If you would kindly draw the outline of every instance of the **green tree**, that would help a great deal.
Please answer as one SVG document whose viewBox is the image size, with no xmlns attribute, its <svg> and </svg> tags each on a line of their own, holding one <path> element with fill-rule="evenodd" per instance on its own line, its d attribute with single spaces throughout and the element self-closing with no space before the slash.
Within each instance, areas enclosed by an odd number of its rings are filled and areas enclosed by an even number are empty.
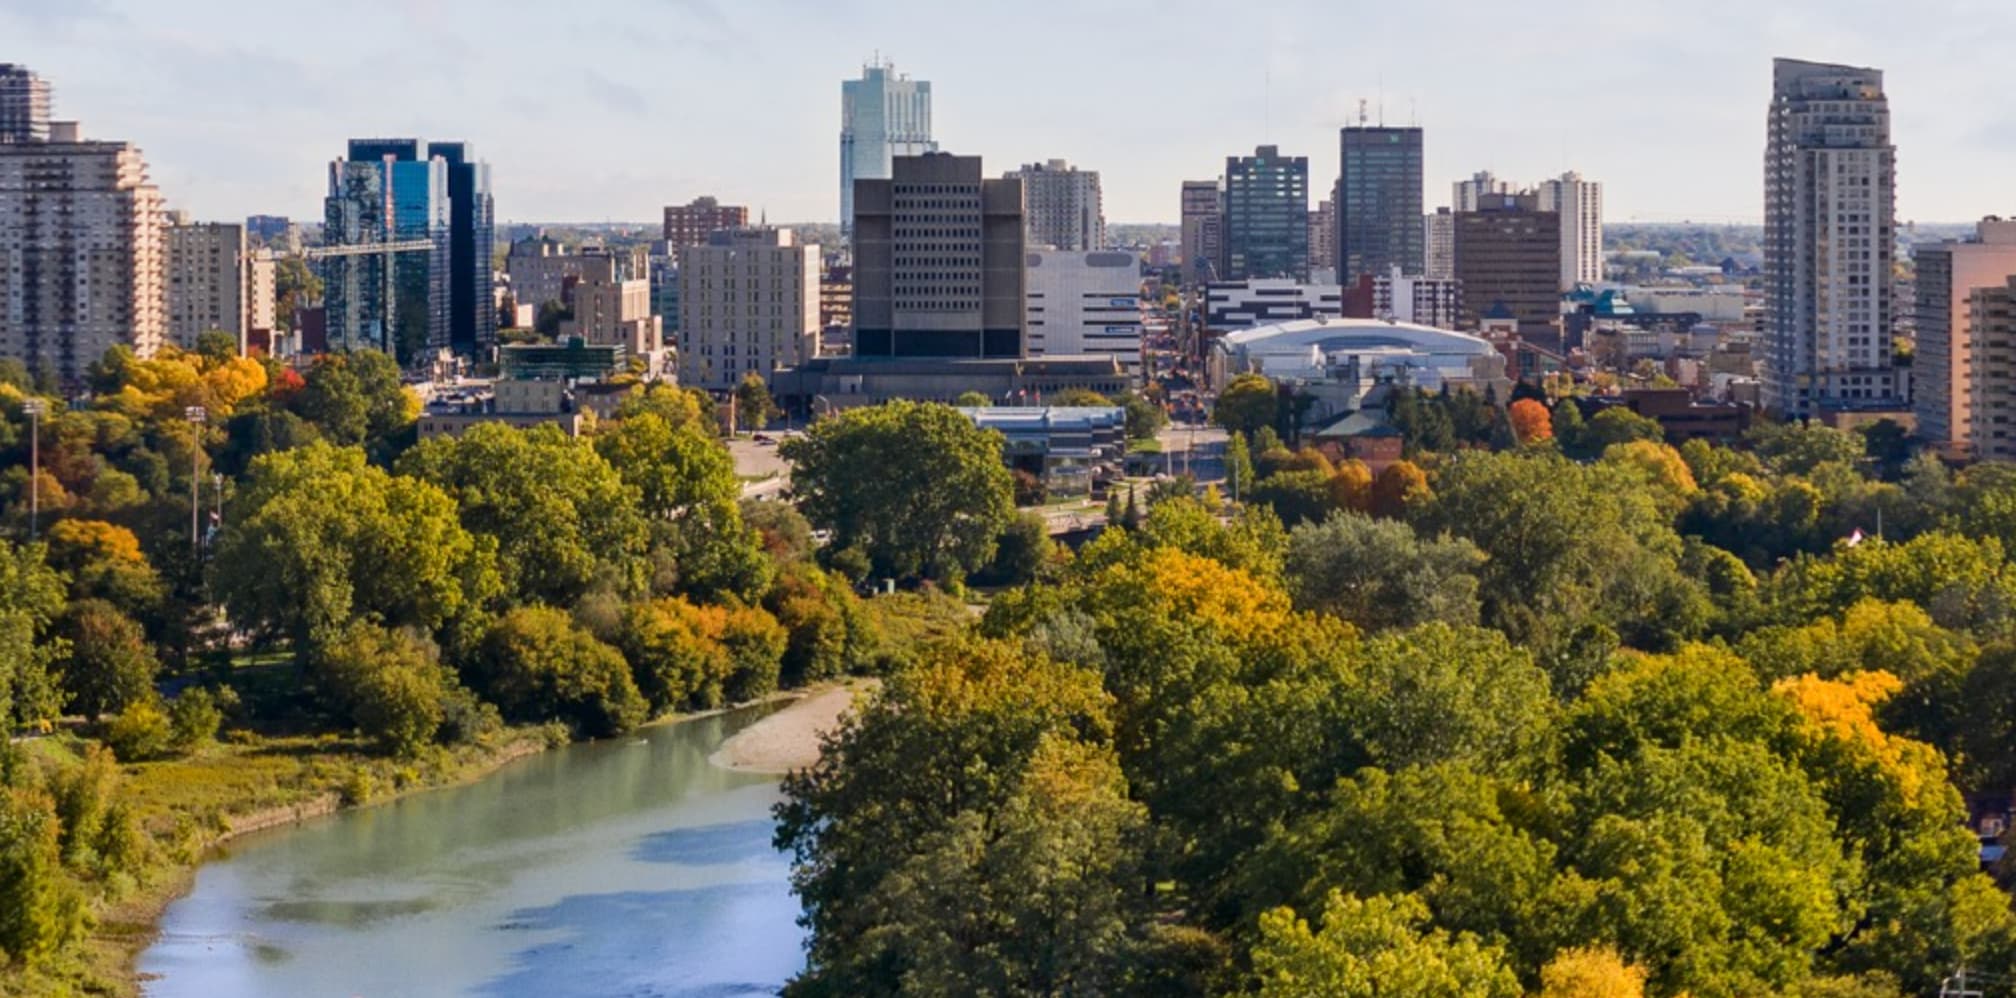
<svg viewBox="0 0 2016 998">
<path fill-rule="evenodd" d="M 997 541 L 995 557 L 982 574 L 986 582 L 1004 585 L 1022 585 L 1034 581 L 1040 572 L 1054 557 L 1055 544 L 1050 540 L 1048 521 L 1040 513 L 1026 512 L 1015 517 Z"/>
<path fill-rule="evenodd" d="M 1806 475 L 1824 463 L 1841 463 L 1852 466 L 1861 461 L 1866 451 L 1863 439 L 1852 433 L 1831 428 L 1817 422 L 1762 424 L 1746 433 L 1745 440 L 1759 457 L 1773 470 L 1781 474 Z"/>
<path fill-rule="evenodd" d="M 505 614 L 483 635 L 462 675 L 512 722 L 562 721 L 583 737 L 607 737 L 627 730 L 646 720 L 648 705 L 638 691 L 622 655 L 575 625 L 564 612 L 545 607 L 523 607 Z"/>
<path fill-rule="evenodd" d="M 613 580 L 620 592 L 641 589 L 648 532 L 638 508 L 638 494 L 595 449 L 549 425 L 523 431 L 496 422 L 473 426 L 460 437 L 435 437 L 406 452 L 397 463 L 399 473 L 437 486 L 455 500 L 463 528 L 496 544 L 498 569 L 507 593 L 516 601 L 570 605 L 601 577 Z"/>
<path fill-rule="evenodd" d="M 1225 454 L 1225 464 L 1228 483 L 1234 500 L 1250 500 L 1255 477 L 1247 440 L 1243 434 L 1233 433 L 1228 435 Z"/>
<path fill-rule="evenodd" d="M 0 955 L 19 965 L 37 965 L 83 934 L 88 913 L 87 902 L 61 869 L 60 822 L 49 797 L 36 788 L 0 789 Z"/>
<path fill-rule="evenodd" d="M 1570 433 L 1563 433 L 1557 423 L 1556 436 L 1561 440 L 1563 452 L 1571 457 L 1584 460 L 1598 457 L 1611 446 L 1639 441 L 1663 443 L 1665 439 L 1664 430 L 1656 420 L 1638 414 L 1622 406 L 1612 406 L 1602 410 L 1585 424 Z M 1572 408 L 1573 402 L 1564 403 Z M 1555 412 L 1559 415 L 1560 405 Z"/>
<path fill-rule="evenodd" d="M 322 437 L 337 445 L 386 444 L 411 429 L 419 414 L 419 399 L 404 386 L 396 360 L 380 352 L 368 349 L 318 356 L 307 372 L 303 388 L 292 397 L 291 407 L 300 416 L 316 426 Z"/>
<path fill-rule="evenodd" d="M 1272 381 L 1257 373 L 1246 373 L 1235 376 L 1219 394 L 1212 412 L 1213 422 L 1226 428 L 1229 432 L 1249 435 L 1265 427 L 1272 427 L 1280 416 L 1280 407 L 1276 389 Z"/>
<path fill-rule="evenodd" d="M 276 321 L 283 330 L 293 331 L 297 309 L 313 305 L 322 299 L 324 283 L 309 267 L 305 258 L 297 255 L 283 255 L 278 258 L 275 269 Z"/>
<path fill-rule="evenodd" d="M 200 334 L 194 346 L 194 352 L 202 358 L 206 365 L 222 365 L 240 356 L 237 338 L 228 332 L 212 329 Z"/>
<path fill-rule="evenodd" d="M 57 631 L 68 644 L 68 653 L 60 664 L 61 683 L 70 708 L 93 720 L 105 714 L 123 712 L 128 706 L 151 697 L 159 664 L 139 625 L 104 600 L 89 599 L 69 605 L 58 622 Z"/>
<path fill-rule="evenodd" d="M 778 412 L 766 383 L 760 374 L 752 371 L 745 375 L 735 388 L 733 393 L 736 404 L 736 418 L 740 426 L 756 430 L 764 429 Z"/>
<path fill-rule="evenodd" d="M 1375 998 L 1386 995 L 1406 995 L 1418 998 L 1515 998 L 1522 994 L 1517 977 L 1505 965 L 1501 950 L 1467 934 L 1455 936 L 1428 926 L 1428 911 L 1418 899 L 1406 895 L 1365 899 L 1334 893 L 1324 907 L 1320 932 L 1287 908 L 1267 912 L 1260 920 L 1260 940 L 1252 955 L 1258 995 L 1268 998 L 1320 995 L 1332 998 Z"/>
<path fill-rule="evenodd" d="M 1434 620 L 1458 626 L 1476 624 L 1479 613 L 1477 572 L 1485 558 L 1475 545 L 1461 538 L 1422 539 L 1404 522 L 1372 519 L 1360 513 L 1339 512 L 1322 523 L 1297 526 L 1289 536 L 1286 571 L 1288 587 L 1299 607 L 1330 613 L 1369 631 L 1411 627 Z"/>
<path fill-rule="evenodd" d="M 761 555 L 765 537 L 743 520 L 739 500 L 741 485 L 725 445 L 710 435 L 703 420 L 693 416 L 676 423 L 659 411 L 639 410 L 596 435 L 593 447 L 625 483 L 636 490 L 638 507 L 650 525 L 655 571 L 654 588 L 662 592 L 682 592 L 705 598 L 731 595 L 746 601 L 758 598 L 769 581 L 769 565 Z M 804 544 L 809 549 L 809 526 Z"/>
<path fill-rule="evenodd" d="M 64 606 L 64 579 L 45 564 L 42 545 L 21 546 L 0 538 L 0 717 L 10 725 L 25 725 L 55 718 L 61 707 L 59 688 L 50 669 L 63 651 L 60 644 L 50 639 L 50 630 Z"/>
<path fill-rule="evenodd" d="M 410 632 L 391 631 L 360 620 L 351 624 L 315 651 L 315 674 L 331 708 L 386 753 L 409 757 L 435 742 L 447 717 L 448 702 L 455 687 L 454 677 L 439 661 L 437 649 L 429 641 Z"/>
<path fill-rule="evenodd" d="M 1161 404 L 1139 393 L 1127 392 L 1115 401 L 1125 408 L 1125 432 L 1129 440 L 1145 440 L 1155 438 L 1169 423 L 1168 413 Z"/>
<path fill-rule="evenodd" d="M 992 401 L 986 394 L 972 390 L 968 390 L 961 393 L 954 401 L 954 406 L 962 408 L 983 408 L 991 405 Z"/>
<path fill-rule="evenodd" d="M 817 527 L 832 531 L 835 549 L 860 547 L 880 576 L 955 578 L 985 565 L 992 556 L 996 540 L 1013 516 L 1010 478 L 1001 458 L 1000 434 L 982 429 L 948 406 L 897 401 L 874 407 L 857 408 L 815 424 L 808 433 L 785 442 L 780 449 L 794 463 L 792 487 L 807 518 Z"/>
<path fill-rule="evenodd" d="M 493 541 L 473 536 L 458 522 L 455 501 L 433 484 L 369 467 L 359 449 L 341 450 L 319 443 L 255 460 L 247 483 L 235 498 L 212 564 L 212 586 L 238 626 L 294 641 L 297 655 L 306 655 L 319 635 L 331 633 L 355 617 L 374 616 L 386 626 L 432 629 L 479 607 L 499 592 Z"/>
</svg>

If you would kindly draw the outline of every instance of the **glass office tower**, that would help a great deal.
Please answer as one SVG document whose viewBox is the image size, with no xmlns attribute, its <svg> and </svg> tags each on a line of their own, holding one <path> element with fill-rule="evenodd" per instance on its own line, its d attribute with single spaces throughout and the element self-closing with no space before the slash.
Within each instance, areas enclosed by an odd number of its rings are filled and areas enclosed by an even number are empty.
<svg viewBox="0 0 2016 998">
<path fill-rule="evenodd" d="M 862 79 L 843 81 L 842 126 L 840 141 L 840 222 L 844 234 L 852 232 L 854 221 L 854 182 L 858 179 L 890 179 L 894 156 L 917 156 L 937 151 L 937 143 L 931 138 L 931 83 L 895 73 L 893 64 L 885 62 L 864 67 Z"/>
<path fill-rule="evenodd" d="M 494 246 L 494 206 L 491 190 L 489 164 L 475 159 L 466 142 L 430 142 L 428 156 L 446 162 L 450 211 L 449 345 L 460 354 L 494 342 L 498 325 L 495 311 L 493 254 Z"/>
<path fill-rule="evenodd" d="M 1426 273 L 1426 241 L 1423 220 L 1423 130 L 1415 127 L 1353 126 L 1341 130 L 1341 166 L 1335 200 L 1338 233 L 1335 264 L 1339 281 L 1349 286 L 1360 275 L 1384 276 L 1396 267 L 1406 276 Z"/>
<path fill-rule="evenodd" d="M 1257 278 L 1288 278 L 1305 282 L 1309 277 L 1307 157 L 1283 157 L 1275 146 L 1259 146 L 1251 157 L 1227 157 L 1222 234 L 1225 262 L 1224 279 L 1236 281 Z"/>
</svg>

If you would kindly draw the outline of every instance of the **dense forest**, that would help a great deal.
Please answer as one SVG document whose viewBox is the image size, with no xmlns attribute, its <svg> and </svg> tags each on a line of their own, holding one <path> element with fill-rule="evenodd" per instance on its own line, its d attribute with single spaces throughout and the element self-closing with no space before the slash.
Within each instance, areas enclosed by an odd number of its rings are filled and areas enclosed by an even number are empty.
<svg viewBox="0 0 2016 998">
<path fill-rule="evenodd" d="M 777 841 L 791 852 L 812 938 L 809 966 L 790 994 L 1732 995 L 1929 996 L 1962 969 L 1985 994 L 2016 994 L 2016 917 L 1966 825 L 1963 790 L 2007 799 L 2016 774 L 2016 468 L 1985 464 L 1954 474 L 1930 457 L 1913 457 L 1891 424 L 1852 434 L 1817 426 L 1762 426 L 1736 447 L 1667 444 L 1656 423 L 1614 408 L 1588 419 L 1571 399 L 1550 404 L 1529 387 L 1506 409 L 1461 394 L 1396 400 L 1411 458 L 1380 470 L 1283 445 L 1265 402 L 1229 394 L 1230 474 L 1250 501 L 1238 510 L 1169 489 L 1128 527 L 1046 561 L 1038 581 L 994 597 L 979 627 L 926 651 L 833 739 L 821 765 L 790 780 Z"/>
</svg>

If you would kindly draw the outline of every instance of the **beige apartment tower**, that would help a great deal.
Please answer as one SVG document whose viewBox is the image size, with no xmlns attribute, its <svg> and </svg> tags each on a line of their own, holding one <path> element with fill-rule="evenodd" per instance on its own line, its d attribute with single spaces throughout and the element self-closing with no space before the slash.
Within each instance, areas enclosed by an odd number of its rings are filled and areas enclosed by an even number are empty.
<svg viewBox="0 0 2016 998">
<path fill-rule="evenodd" d="M 47 139 L 0 143 L 0 354 L 74 382 L 110 347 L 125 344 L 142 357 L 153 355 L 168 332 L 164 311 L 165 237 L 161 195 L 149 179 L 141 152 L 130 143 L 84 141 L 75 122 L 50 122 Z"/>
<path fill-rule="evenodd" d="M 1963 459 L 1971 454 L 1974 397 L 1973 378 L 1975 330 L 1971 302 L 1975 289 L 2004 289 L 2016 272 L 2016 222 L 1990 218 L 1979 223 L 1975 235 L 1967 240 L 1920 247 L 1915 250 L 1916 296 L 1913 305 L 1916 322 L 1916 349 L 1912 375 L 1913 407 L 1919 434 L 1948 458 Z"/>
<path fill-rule="evenodd" d="M 200 334 L 215 330 L 230 334 L 243 348 L 248 328 L 248 257 L 243 225 L 191 222 L 183 212 L 173 212 L 167 230 L 167 252 L 166 301 L 168 317 L 168 342 L 185 349 L 194 347 Z"/>
<path fill-rule="evenodd" d="M 711 391 L 729 391 L 751 372 L 767 379 L 779 368 L 798 366 L 819 355 L 821 259 L 817 245 L 800 245 L 790 229 L 765 227 L 716 232 L 706 245 L 688 248 L 680 269 L 680 359 L 682 383 Z"/>
<path fill-rule="evenodd" d="M 1981 460 L 2016 460 L 2016 277 L 2003 284 L 1973 289 L 1967 296 L 1968 322 L 1971 330 L 1969 376 L 1969 440 L 1972 457 Z"/>
</svg>

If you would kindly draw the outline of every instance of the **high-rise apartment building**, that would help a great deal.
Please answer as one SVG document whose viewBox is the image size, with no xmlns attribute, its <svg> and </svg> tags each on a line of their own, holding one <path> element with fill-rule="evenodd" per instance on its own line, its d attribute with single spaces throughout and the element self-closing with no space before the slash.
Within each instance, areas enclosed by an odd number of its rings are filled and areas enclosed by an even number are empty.
<svg viewBox="0 0 2016 998">
<path fill-rule="evenodd" d="M 843 232 L 851 232 L 855 211 L 855 181 L 866 179 L 890 179 L 895 157 L 918 156 L 938 150 L 932 138 L 931 107 L 931 83 L 896 73 L 892 63 L 884 62 L 864 66 L 862 79 L 842 81 L 842 127 L 840 139 L 840 218 Z"/>
<path fill-rule="evenodd" d="M 428 144 L 428 157 L 441 159 L 446 165 L 449 208 L 448 346 L 465 354 L 495 341 L 498 324 L 495 307 L 495 222 L 489 163 L 475 159 L 466 142 L 434 142 Z"/>
<path fill-rule="evenodd" d="M 142 358 L 153 355 L 168 331 L 164 312 L 165 220 L 160 192 L 150 181 L 141 151 L 126 142 L 85 141 L 76 122 L 50 122 L 45 139 L 0 142 L 0 357 L 18 359 L 32 369 L 47 369 L 66 381 L 76 381 L 110 346 L 126 345 Z"/>
<path fill-rule="evenodd" d="M 1180 229 L 1181 274 L 1183 282 L 1194 286 L 1217 278 L 1222 248 L 1223 196 L 1218 180 L 1182 182 Z"/>
<path fill-rule="evenodd" d="M 1422 128 L 1357 125 L 1341 130 L 1340 173 L 1335 194 L 1338 225 L 1334 261 L 1339 282 L 1350 285 L 1363 275 L 1381 275 L 1398 266 L 1406 274 L 1421 274 L 1425 265 L 1425 248 L 1420 219 L 1423 213 L 1424 135 Z"/>
<path fill-rule="evenodd" d="M 1461 322 L 1461 286 L 1454 280 L 1405 275 L 1395 268 L 1374 280 L 1373 316 L 1380 319 L 1456 330 Z"/>
<path fill-rule="evenodd" d="M 1452 183 L 1452 205 L 1456 212 L 1470 212 L 1479 210 L 1479 206 L 1488 198 L 1517 193 L 1514 185 L 1508 181 L 1500 180 L 1487 170 L 1477 172 L 1469 178 Z"/>
<path fill-rule="evenodd" d="M 1970 341 L 1968 437 L 1971 456 L 1984 461 L 2016 461 L 2016 277 L 2004 284 L 1972 289 L 1968 297 L 1968 323 L 1971 333 Z"/>
<path fill-rule="evenodd" d="M 1976 288 L 2005 288 L 2016 275 L 2016 222 L 1990 218 L 1979 223 L 1971 240 L 1917 246 L 1914 252 L 1916 346 L 1912 368 L 1911 396 L 1919 435 L 1952 458 L 1968 457 L 1972 435 L 1973 328 L 1969 303 Z"/>
<path fill-rule="evenodd" d="M 1455 265 L 1454 260 L 1454 214 L 1450 208 L 1443 207 L 1423 217 L 1423 224 L 1426 253 L 1424 276 L 1437 280 L 1448 280 L 1454 278 Z"/>
<path fill-rule="evenodd" d="M 1051 355 L 1102 355 L 1114 358 L 1131 379 L 1141 376 L 1141 279 L 1138 259 L 1132 253 L 1113 251 L 1070 251 L 1032 248 L 1026 256 L 1028 353 L 1032 357 Z"/>
<path fill-rule="evenodd" d="M 1018 179 L 984 179 L 980 157 L 934 153 L 895 157 L 889 180 L 859 179 L 853 187 L 854 355 L 858 357 L 1010 358 L 1024 355 L 1024 234 L 1022 186 Z"/>
<path fill-rule="evenodd" d="M 715 232 L 705 246 L 688 247 L 679 272 L 683 383 L 712 391 L 729 391 L 751 372 L 768 380 L 777 368 L 798 366 L 818 355 L 821 327 L 820 304 L 821 260 L 819 246 L 798 243 L 789 228 L 768 227 Z"/>
<path fill-rule="evenodd" d="M 1324 199 L 1308 216 L 1309 243 L 1312 274 L 1312 280 L 1317 280 L 1316 271 L 1327 271 L 1331 282 L 1335 281 L 1334 266 L 1337 259 L 1337 243 L 1338 225 L 1334 199 Z"/>
<path fill-rule="evenodd" d="M 1536 188 L 1539 210 L 1554 212 L 1560 216 L 1562 271 L 1562 291 L 1570 290 L 1579 284 L 1595 286 L 1604 280 L 1604 266 L 1602 188 L 1600 182 L 1586 180 L 1571 170 L 1558 178 L 1542 181 Z"/>
<path fill-rule="evenodd" d="M 665 206 L 663 213 L 663 237 L 675 258 L 687 247 L 707 245 L 714 233 L 748 228 L 749 212 L 747 206 L 722 204 L 713 196 L 701 196 L 685 205 Z"/>
<path fill-rule="evenodd" d="M 201 334 L 214 330 L 228 333 L 243 347 L 248 329 L 249 260 L 244 228 L 239 224 L 191 222 L 185 212 L 170 213 L 167 231 L 165 279 L 168 341 L 184 349 L 193 347 Z"/>
<path fill-rule="evenodd" d="M 50 97 L 47 83 L 25 66 L 9 63 L 0 63 L 0 143 L 46 142 L 49 138 Z"/>
<path fill-rule="evenodd" d="M 1308 158 L 1283 156 L 1276 146 L 1259 146 L 1252 156 L 1228 157 L 1226 162 L 1223 235 L 1225 264 L 1222 275 L 1229 280 L 1272 277 L 1308 280 L 1310 265 L 1307 224 L 1308 206 Z"/>
<path fill-rule="evenodd" d="M 402 364 L 417 363 L 428 350 L 449 347 L 452 257 L 452 221 L 447 160 L 425 155 L 419 139 L 351 140 L 346 157 L 331 162 L 324 208 L 324 248 L 346 250 L 323 258 L 322 269 L 329 346 L 338 349 L 372 348 L 394 354 Z"/>
<path fill-rule="evenodd" d="M 1537 208 L 1537 195 L 1482 195 L 1474 211 L 1454 213 L 1454 265 L 1460 289 L 1464 325 L 1477 329 L 1484 317 L 1508 315 L 1516 320 L 1521 337 L 1543 344 L 1558 344 L 1561 311 L 1559 215 Z"/>
<path fill-rule="evenodd" d="M 1765 162 L 1764 317 L 1762 330 L 1764 406 L 1785 416 L 1804 417 L 1824 407 L 1894 406 L 1903 395 L 1892 354 L 1895 150 L 1890 139 L 1890 117 L 1880 70 L 1779 59 L 1774 62 L 1774 92 L 1769 111 Z"/>
<path fill-rule="evenodd" d="M 259 248 L 250 250 L 247 261 L 245 303 L 247 340 L 241 342 L 241 351 L 247 350 L 253 337 L 264 340 L 263 350 L 272 352 L 271 333 L 277 329 L 277 259 L 270 249 Z"/>
<path fill-rule="evenodd" d="M 1106 246 L 1103 202 L 1099 172 L 1076 169 L 1065 160 L 1053 159 L 1041 164 L 1029 164 L 1003 176 L 1009 179 L 1019 179 L 1023 187 L 1027 246 L 1084 251 L 1102 249 Z"/>
</svg>

